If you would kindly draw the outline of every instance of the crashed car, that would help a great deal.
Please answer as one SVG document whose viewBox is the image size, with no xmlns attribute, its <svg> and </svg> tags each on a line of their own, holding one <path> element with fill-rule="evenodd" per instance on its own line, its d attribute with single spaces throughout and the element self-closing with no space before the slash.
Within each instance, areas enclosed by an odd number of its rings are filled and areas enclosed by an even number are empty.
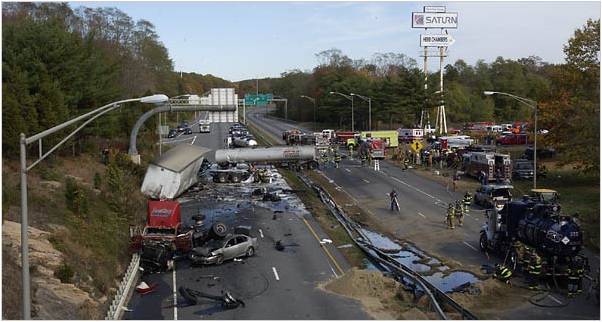
<svg viewBox="0 0 602 322">
<path fill-rule="evenodd" d="M 241 234 L 234 234 L 226 236 L 224 239 L 214 239 L 209 241 L 202 247 L 197 247 L 192 250 L 189 255 L 189 258 L 193 264 L 198 265 L 220 264 L 227 260 L 228 260 L 244 256 L 249 257 L 254 255 L 258 245 L 257 238 Z"/>
</svg>

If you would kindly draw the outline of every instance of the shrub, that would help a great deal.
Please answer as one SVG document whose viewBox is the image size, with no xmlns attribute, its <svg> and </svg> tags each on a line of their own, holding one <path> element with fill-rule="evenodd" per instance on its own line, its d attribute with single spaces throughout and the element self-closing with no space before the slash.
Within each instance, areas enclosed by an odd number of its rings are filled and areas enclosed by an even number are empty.
<svg viewBox="0 0 602 322">
<path fill-rule="evenodd" d="M 72 268 L 67 264 L 63 262 L 63 264 L 54 272 L 54 276 L 59 279 L 62 283 L 70 283 L 74 275 L 74 272 Z"/>
</svg>

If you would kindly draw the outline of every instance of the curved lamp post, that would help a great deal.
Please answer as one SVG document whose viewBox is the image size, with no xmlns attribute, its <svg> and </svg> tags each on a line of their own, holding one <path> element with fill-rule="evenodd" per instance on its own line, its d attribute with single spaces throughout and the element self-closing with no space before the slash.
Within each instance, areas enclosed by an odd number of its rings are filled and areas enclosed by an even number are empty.
<svg viewBox="0 0 602 322">
<path fill-rule="evenodd" d="M 313 123 L 313 130 L 316 131 L 317 124 L 316 121 L 316 99 L 305 95 L 301 95 L 300 98 L 305 98 L 313 103 L 314 110 L 313 117 L 314 118 Z"/>
<path fill-rule="evenodd" d="M 354 131 L 354 105 L 353 96 L 343 94 L 339 92 L 332 92 L 332 91 L 328 93 L 332 95 L 338 95 L 342 96 L 351 101 L 351 117 L 352 115 L 351 122 L 351 129 L 353 133 Z"/>
<path fill-rule="evenodd" d="M 27 196 L 27 173 L 40 162 L 46 158 L 84 127 L 99 117 L 121 106 L 120 104 L 131 102 L 138 102 L 154 104 L 160 104 L 168 101 L 168 96 L 160 94 L 138 98 L 122 100 L 105 105 L 87 113 L 27 138 L 24 133 L 20 133 L 20 165 L 21 187 L 21 249 L 22 271 L 22 300 L 23 320 L 31 320 L 31 306 L 30 283 L 29 261 L 28 248 L 28 219 Z M 84 119 L 85 122 L 69 134 L 46 153 L 42 155 L 42 138 L 61 130 Z M 38 141 L 39 147 L 39 158 L 27 167 L 26 152 L 27 145 L 35 142 Z"/>
<path fill-rule="evenodd" d="M 362 99 L 363 100 L 368 102 L 369 112 L 369 131 L 372 131 L 371 122 L 371 98 L 363 96 L 358 94 L 352 93 L 349 94 L 352 96 L 356 96 Z"/>
<path fill-rule="evenodd" d="M 533 100 L 526 98 L 520 97 L 509 93 L 493 91 L 484 91 L 483 94 L 487 96 L 496 95 L 508 96 L 530 107 L 534 110 L 534 150 L 533 154 L 534 164 L 533 189 L 536 189 L 537 179 L 537 102 Z"/>
</svg>

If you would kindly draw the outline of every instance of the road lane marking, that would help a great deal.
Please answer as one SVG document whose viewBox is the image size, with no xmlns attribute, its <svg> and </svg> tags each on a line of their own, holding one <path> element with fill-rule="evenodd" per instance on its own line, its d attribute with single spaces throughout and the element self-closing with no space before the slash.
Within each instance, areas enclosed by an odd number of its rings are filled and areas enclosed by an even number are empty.
<svg viewBox="0 0 602 322">
<path fill-rule="evenodd" d="M 337 278 L 339 277 L 336 273 L 334 269 L 333 270 L 332 265 L 330 268 L 336 279 Z"/>
<path fill-rule="evenodd" d="M 196 141 L 197 136 L 194 136 L 193 141 L 192 139 L 191 145 L 194 145 L 195 139 Z"/>
<path fill-rule="evenodd" d="M 475 247 L 464 241 L 463 243 L 470 248 L 476 251 L 477 251 L 479 250 L 475 248 Z"/>
<path fill-rule="evenodd" d="M 318 242 L 320 246 L 326 254 L 334 264 L 339 272 L 344 275 L 344 271 L 340 266 L 336 260 L 330 253 L 326 247 L 322 244 L 320 242 L 320 238 L 319 238 L 314 230 L 305 218 L 301 218 Z"/>
<path fill-rule="evenodd" d="M 549 294 L 548 293 L 548 297 L 557 303 L 561 305 L 564 304 L 564 303 L 559 300 L 551 295 Z"/>
<path fill-rule="evenodd" d="M 427 217 L 423 214 L 419 212 L 418 211 L 418 215 L 419 215 L 426 219 Z"/>
<path fill-rule="evenodd" d="M 263 229 L 259 229 L 259 231 L 261 238 L 265 238 L 264 237 L 262 230 Z"/>
<path fill-rule="evenodd" d="M 362 179 L 364 182 L 369 184 L 370 182 L 368 180 L 364 179 Z"/>
<path fill-rule="evenodd" d="M 440 201 L 439 199 L 409 184 L 395 177 L 391 176 L 392 179 L 409 187 L 429 197 L 438 201 Z"/>
<path fill-rule="evenodd" d="M 279 276 L 275 267 L 272 267 L 273 272 L 275 276 L 275 278 L 278 282 L 279 279 Z"/>
<path fill-rule="evenodd" d="M 350 173 L 351 173 L 351 170 L 347 168 L 344 169 L 344 170 Z"/>
<path fill-rule="evenodd" d="M 174 262 L 172 279 L 173 283 L 173 293 L 174 311 L 174 320 L 176 320 L 178 319 L 177 312 L 177 297 L 176 278 L 176 271 L 175 260 Z"/>
</svg>

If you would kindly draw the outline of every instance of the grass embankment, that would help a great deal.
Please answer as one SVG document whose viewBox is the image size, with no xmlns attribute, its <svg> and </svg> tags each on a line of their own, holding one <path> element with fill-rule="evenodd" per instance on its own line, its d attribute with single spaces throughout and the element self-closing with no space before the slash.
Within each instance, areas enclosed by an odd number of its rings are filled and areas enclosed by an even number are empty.
<svg viewBox="0 0 602 322">
<path fill-rule="evenodd" d="M 308 188 L 297 176 L 295 172 L 281 168 L 279 171 L 292 189 L 295 190 L 297 195 L 316 220 L 324 232 L 328 235 L 335 245 L 342 245 L 349 244 L 353 247 L 339 249 L 339 251 L 347 260 L 351 266 L 358 267 L 362 267 L 365 256 L 363 252 L 356 246 L 345 230 L 333 216 L 330 212 L 324 205 L 314 191 Z M 246 125 L 256 138 L 259 144 L 266 146 L 275 145 L 276 141 L 254 126 L 250 124 Z"/>
<path fill-rule="evenodd" d="M 64 254 L 64 262 L 54 275 L 65 283 L 72 283 L 88 293 L 94 298 L 101 302 L 111 299 L 118 281 L 129 261 L 129 225 L 140 223 L 144 218 L 144 199 L 139 190 L 142 168 L 131 163 L 124 154 L 112 159 L 108 166 L 101 163 L 100 158 L 87 153 L 76 156 L 57 156 L 45 161 L 28 173 L 28 199 L 30 226 L 51 232 L 50 240 L 54 247 Z M 20 221 L 20 205 L 19 166 L 17 160 L 4 160 L 2 188 L 3 192 L 3 220 Z M 3 291 L 5 296 L 20 298 L 21 289 L 6 289 L 3 284 Z M 97 318 L 101 318 L 104 312 L 90 312 Z"/>
</svg>

